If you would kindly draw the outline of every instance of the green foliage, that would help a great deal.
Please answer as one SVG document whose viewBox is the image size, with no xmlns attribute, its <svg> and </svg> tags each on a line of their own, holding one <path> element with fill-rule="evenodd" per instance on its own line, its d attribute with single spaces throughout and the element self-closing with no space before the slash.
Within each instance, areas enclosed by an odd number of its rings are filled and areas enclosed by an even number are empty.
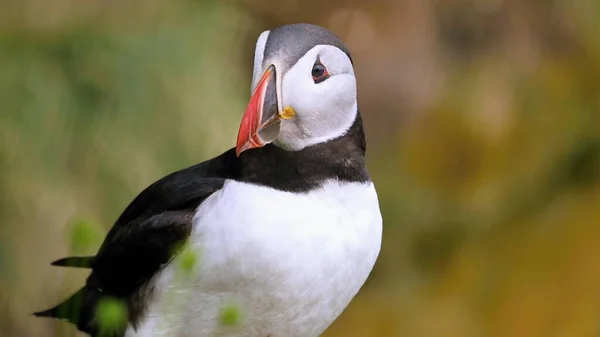
<svg viewBox="0 0 600 337">
<path fill-rule="evenodd" d="M 232 327 L 238 325 L 241 321 L 243 317 L 241 311 L 238 306 L 232 305 L 225 305 L 220 309 L 219 318 L 220 323 L 225 326 Z"/>
<path fill-rule="evenodd" d="M 4 252 L 6 248 L 2 245 L 0 245 L 0 281 L 6 276 L 4 275 L 8 275 L 8 266 L 6 266 L 7 261 L 5 257 L 5 252 Z"/>
<path fill-rule="evenodd" d="M 73 220 L 69 228 L 69 235 L 71 251 L 76 254 L 92 252 L 98 248 L 105 234 L 101 227 L 92 221 L 81 219 Z"/>
<path fill-rule="evenodd" d="M 99 301 L 96 312 L 96 320 L 98 324 L 101 335 L 107 335 L 112 332 L 121 330 L 126 326 L 128 316 L 127 307 L 124 302 L 116 299 L 108 298 Z"/>
<path fill-rule="evenodd" d="M 200 260 L 199 255 L 199 251 L 194 249 L 187 243 L 182 250 L 178 257 L 180 270 L 185 274 L 189 274 L 196 270 Z"/>
</svg>

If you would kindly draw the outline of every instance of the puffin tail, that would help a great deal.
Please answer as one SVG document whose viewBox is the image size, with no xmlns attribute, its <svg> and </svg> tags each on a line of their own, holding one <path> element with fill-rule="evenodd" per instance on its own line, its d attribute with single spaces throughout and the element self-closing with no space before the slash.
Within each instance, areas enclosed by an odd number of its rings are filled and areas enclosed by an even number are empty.
<svg viewBox="0 0 600 337">
<path fill-rule="evenodd" d="M 89 334 L 92 333 L 92 322 L 94 318 L 94 310 L 100 298 L 100 293 L 97 291 L 84 286 L 69 298 L 61 303 L 52 308 L 45 310 L 33 313 L 33 316 L 51 318 L 68 322 L 77 326 L 78 329 Z"/>
<path fill-rule="evenodd" d="M 53 266 L 65 267 L 80 268 L 91 268 L 93 260 L 94 260 L 95 256 L 75 256 L 73 257 L 66 257 L 55 261 L 50 264 Z"/>
</svg>

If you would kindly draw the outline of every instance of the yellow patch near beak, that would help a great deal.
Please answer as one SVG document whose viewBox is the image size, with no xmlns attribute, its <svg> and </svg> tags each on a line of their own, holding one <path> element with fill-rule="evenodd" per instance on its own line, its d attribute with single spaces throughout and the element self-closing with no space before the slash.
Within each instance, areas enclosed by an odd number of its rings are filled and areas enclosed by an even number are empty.
<svg viewBox="0 0 600 337">
<path fill-rule="evenodd" d="M 281 118 L 284 119 L 289 119 L 295 116 L 295 112 L 292 108 L 288 106 L 289 107 L 284 108 L 284 109 L 280 115 Z"/>
</svg>

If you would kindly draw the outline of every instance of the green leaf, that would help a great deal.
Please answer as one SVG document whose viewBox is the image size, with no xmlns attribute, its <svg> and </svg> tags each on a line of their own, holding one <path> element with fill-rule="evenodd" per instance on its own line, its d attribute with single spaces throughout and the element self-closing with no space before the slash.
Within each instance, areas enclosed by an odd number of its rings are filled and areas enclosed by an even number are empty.
<svg viewBox="0 0 600 337">
<path fill-rule="evenodd" d="M 105 333 L 120 330 L 125 327 L 128 317 L 127 307 L 123 301 L 112 298 L 108 298 L 100 301 L 96 310 L 96 319 L 101 333 Z"/>
<path fill-rule="evenodd" d="M 179 267 L 180 271 L 186 274 L 191 274 L 196 270 L 199 263 L 199 252 L 188 244 L 186 244 L 181 250 L 178 260 Z"/>
<path fill-rule="evenodd" d="M 180 262 L 180 266 L 184 271 L 191 272 L 192 270 L 195 266 L 197 262 L 197 258 L 195 252 L 190 249 L 183 251 Z"/>
<path fill-rule="evenodd" d="M 77 219 L 71 223 L 69 234 L 71 250 L 75 253 L 85 253 L 95 249 L 100 243 L 102 236 L 102 231 L 98 225 L 90 221 L 81 219 Z"/>
<path fill-rule="evenodd" d="M 229 326 L 230 327 L 239 324 L 242 318 L 242 313 L 240 309 L 236 306 L 232 305 L 226 305 L 221 308 L 219 316 L 220 323 L 225 326 Z"/>
</svg>

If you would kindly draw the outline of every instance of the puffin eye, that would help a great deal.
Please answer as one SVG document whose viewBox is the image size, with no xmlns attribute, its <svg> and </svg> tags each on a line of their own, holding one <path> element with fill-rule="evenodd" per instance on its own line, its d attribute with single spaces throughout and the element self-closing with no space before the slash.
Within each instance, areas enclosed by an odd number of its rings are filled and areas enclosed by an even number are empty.
<svg viewBox="0 0 600 337">
<path fill-rule="evenodd" d="M 330 76 L 326 68 L 323 64 L 322 65 L 318 59 L 313 66 L 311 73 L 315 84 L 319 83 L 325 80 Z"/>
</svg>

